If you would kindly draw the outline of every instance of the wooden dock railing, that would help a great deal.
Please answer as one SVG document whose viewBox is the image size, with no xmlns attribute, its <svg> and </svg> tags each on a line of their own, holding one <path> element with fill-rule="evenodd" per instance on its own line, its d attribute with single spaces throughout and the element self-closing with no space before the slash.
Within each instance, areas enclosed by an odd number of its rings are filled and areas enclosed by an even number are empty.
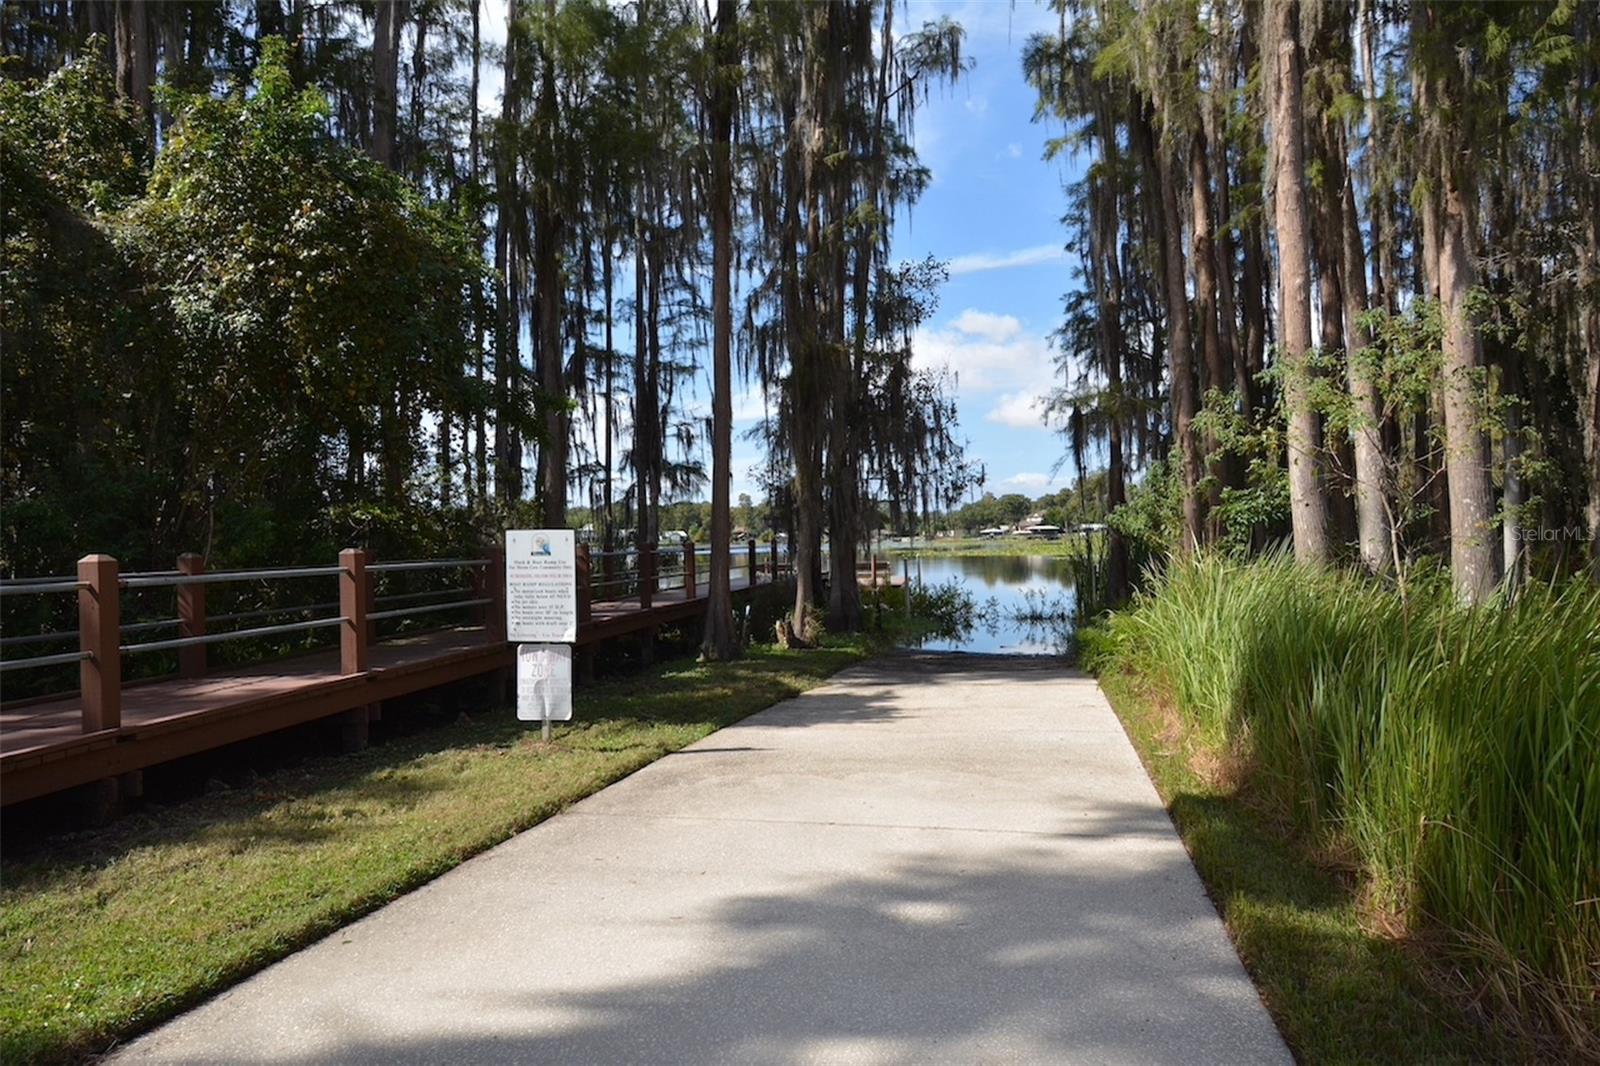
<svg viewBox="0 0 1600 1066">
<path fill-rule="evenodd" d="M 0 637 L 0 648 L 77 640 L 78 650 L 0 661 L 2 672 L 77 664 L 84 734 L 119 728 L 125 657 L 133 655 L 176 650 L 178 678 L 199 680 L 209 674 L 208 647 L 222 642 L 280 637 L 333 627 L 339 628 L 339 671 L 343 676 L 367 671 L 371 646 L 379 641 L 379 624 L 469 611 L 484 628 L 487 641 L 504 642 L 504 551 L 496 546 L 473 558 L 378 562 L 366 548 L 345 548 L 334 565 L 207 571 L 203 557 L 192 553 L 180 554 L 172 571 L 121 574 L 116 558 L 96 553 L 81 558 L 75 577 L 0 580 L 0 597 L 74 593 L 77 599 L 78 630 Z M 634 601 L 646 612 L 657 604 L 696 599 L 707 580 L 696 545 L 687 541 L 679 545 L 604 550 L 578 545 L 576 589 L 580 627 L 592 621 L 595 604 Z M 207 591 L 212 585 L 324 579 L 336 578 L 337 594 L 324 603 L 209 614 Z M 124 591 L 169 588 L 174 591 L 174 617 L 129 625 L 121 623 Z M 459 587 L 378 595 L 378 582 L 389 575 L 428 572 L 464 572 L 467 582 Z M 763 578 L 754 539 L 730 556 L 730 570 L 743 573 L 752 586 Z M 764 577 L 774 581 L 788 568 L 773 541 Z M 172 638 L 134 641 L 133 636 L 161 629 L 176 630 Z M 299 614 L 298 620 L 262 625 L 241 625 Z"/>
<path fill-rule="evenodd" d="M 484 558 L 373 563 L 364 549 L 343 550 L 336 565 L 207 572 L 201 556 L 182 554 L 172 572 L 120 574 L 116 558 L 98 553 L 79 561 L 76 579 L 25 579 L 0 582 L 0 597 L 76 592 L 78 612 L 78 651 L 0 661 L 0 672 L 78 663 L 83 733 L 119 728 L 124 657 L 175 649 L 180 678 L 202 678 L 208 673 L 207 647 L 222 642 L 282 636 L 335 626 L 340 628 L 340 673 L 353 674 L 367 670 L 367 648 L 376 640 L 378 622 L 479 608 L 482 621 L 492 634 L 503 621 L 503 558 L 496 549 Z M 207 588 L 213 584 L 323 578 L 338 578 L 337 602 L 207 615 Z M 470 598 L 439 601 L 438 591 L 376 596 L 375 577 L 388 573 L 465 569 L 481 575 L 470 588 L 444 590 L 448 594 L 470 593 Z M 127 626 L 121 624 L 121 596 L 125 590 L 173 588 L 176 610 L 173 618 Z M 338 614 L 270 625 L 241 627 L 237 623 L 337 608 Z M 0 639 L 0 647 L 66 640 L 72 634 L 64 632 Z M 178 632 L 174 638 L 127 642 L 130 635 L 171 626 Z M 212 623 L 234 622 L 234 628 L 214 632 Z"/>
<path fill-rule="evenodd" d="M 27 597 L 74 594 L 76 629 L 43 603 L 28 609 L 29 618 L 59 618 L 50 631 L 0 636 L 0 650 L 41 647 L 46 654 L 0 660 L 0 672 L 77 668 L 78 691 L 44 694 L 44 687 L 0 706 L 0 803 L 8 805 L 81 785 L 96 784 L 95 795 L 136 792 L 144 768 L 289 727 L 336 717 L 347 749 L 362 745 L 384 702 L 473 677 L 497 675 L 502 686 L 515 661 L 505 633 L 505 565 L 498 547 L 471 558 L 380 561 L 367 549 L 347 548 L 330 564 L 211 572 L 198 555 L 184 554 L 171 571 L 123 573 L 111 555 L 85 555 L 72 577 L 0 580 L 8 623 L 23 615 Z M 598 645 L 634 634 L 649 642 L 660 627 L 693 622 L 703 610 L 708 566 L 694 543 L 605 551 L 580 544 L 577 554 L 578 663 L 587 677 Z M 730 557 L 730 583 L 737 596 L 788 569 L 775 548 L 763 569 L 754 541 Z M 130 657 L 175 652 L 175 673 L 156 678 L 148 668 L 129 670 Z M 211 646 L 242 641 L 266 642 L 234 648 L 220 664 L 208 661 Z M 337 628 L 337 647 L 314 647 L 305 634 Z M 77 650 L 53 652 L 48 646 L 71 643 Z M 213 586 L 224 586 L 228 597 L 212 596 Z"/>
</svg>

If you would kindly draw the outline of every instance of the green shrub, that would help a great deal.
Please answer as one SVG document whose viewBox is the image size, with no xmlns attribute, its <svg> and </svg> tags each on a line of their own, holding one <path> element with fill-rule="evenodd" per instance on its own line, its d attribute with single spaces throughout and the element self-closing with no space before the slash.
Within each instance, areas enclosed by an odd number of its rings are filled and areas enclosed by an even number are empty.
<svg viewBox="0 0 1600 1066">
<path fill-rule="evenodd" d="M 1201 742 L 1232 749 L 1252 786 L 1315 843 L 1343 847 L 1358 856 L 1375 906 L 1410 930 L 1441 932 L 1480 985 L 1517 1018 L 1560 1034 L 1583 1054 L 1600 1050 L 1600 692 L 1600 589 L 1581 579 L 1559 588 L 1531 587 L 1513 602 L 1475 609 L 1458 607 L 1442 584 L 1424 584 L 1406 596 L 1351 573 L 1306 571 L 1282 556 L 1248 564 L 1206 556 L 1175 564 L 1089 643 L 1096 662 L 1147 676 L 1166 692 Z"/>
</svg>

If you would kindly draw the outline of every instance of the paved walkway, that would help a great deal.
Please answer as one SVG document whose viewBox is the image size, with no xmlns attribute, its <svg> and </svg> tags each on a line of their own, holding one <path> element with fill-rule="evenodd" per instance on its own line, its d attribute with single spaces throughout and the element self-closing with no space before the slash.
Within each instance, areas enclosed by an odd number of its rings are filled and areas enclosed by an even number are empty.
<svg viewBox="0 0 1600 1066">
<path fill-rule="evenodd" d="M 259 975 L 125 1049 L 117 1062 L 350 1062 L 1287 1063 L 1291 1060 L 1237 958 L 1137 758 L 1094 682 L 1040 661 L 903 655 L 872 662 L 662 760 Z"/>
</svg>

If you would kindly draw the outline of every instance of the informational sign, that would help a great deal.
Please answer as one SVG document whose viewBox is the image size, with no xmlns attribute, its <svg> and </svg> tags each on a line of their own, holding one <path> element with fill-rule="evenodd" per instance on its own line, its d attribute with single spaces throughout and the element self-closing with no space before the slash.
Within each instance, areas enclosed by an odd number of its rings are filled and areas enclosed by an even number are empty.
<svg viewBox="0 0 1600 1066">
<path fill-rule="evenodd" d="M 574 531 L 568 529 L 550 530 L 510 530 L 506 532 L 507 638 L 514 643 L 575 643 L 577 635 L 576 550 Z"/>
<path fill-rule="evenodd" d="M 517 718 L 524 721 L 569 721 L 572 717 L 572 651 L 567 644 L 520 644 L 517 657 Z"/>
</svg>

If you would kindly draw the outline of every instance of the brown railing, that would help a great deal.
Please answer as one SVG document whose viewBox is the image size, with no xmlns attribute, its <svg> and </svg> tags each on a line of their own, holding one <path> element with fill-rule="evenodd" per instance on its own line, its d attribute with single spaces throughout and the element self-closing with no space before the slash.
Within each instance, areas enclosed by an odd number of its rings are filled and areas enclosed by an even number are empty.
<svg viewBox="0 0 1600 1066">
<path fill-rule="evenodd" d="M 84 733 L 119 728 L 125 656 L 175 650 L 179 678 L 200 678 L 208 674 L 208 646 L 225 642 L 279 637 L 338 627 L 340 674 L 365 672 L 370 646 L 380 641 L 379 623 L 406 624 L 467 611 L 484 629 L 487 643 L 504 642 L 504 555 L 498 547 L 477 558 L 378 562 L 364 548 L 341 551 L 337 564 L 207 572 L 201 555 L 183 554 L 172 571 L 120 574 L 116 558 L 95 553 L 80 560 L 76 577 L 0 580 L 0 597 L 77 593 L 77 634 L 68 630 L 0 638 L 1 649 L 78 640 L 78 650 L 0 661 L 0 672 L 78 664 Z M 591 621 L 594 603 L 637 602 L 641 608 L 697 596 L 706 585 L 704 561 L 693 543 L 604 551 L 578 545 L 576 583 L 580 626 Z M 323 602 L 207 614 L 207 589 L 214 584 L 336 578 L 337 597 Z M 731 546 L 730 578 L 744 574 L 751 584 L 774 579 L 791 568 L 772 543 L 763 561 L 756 541 Z M 124 590 L 173 589 L 176 616 L 125 625 L 120 622 Z M 378 583 L 399 574 L 464 572 L 466 585 L 379 594 Z M 128 637 L 175 628 L 175 637 L 129 642 Z M 300 615 L 297 620 L 261 625 L 239 624 Z M 222 622 L 234 628 L 214 630 Z"/>
<path fill-rule="evenodd" d="M 692 598 L 707 587 L 709 550 L 687 541 L 675 544 L 604 550 L 579 545 L 580 597 L 586 584 L 593 601 L 638 601 L 642 607 L 649 607 L 667 597 Z M 775 541 L 764 550 L 754 539 L 730 546 L 730 577 L 744 576 L 752 583 L 773 579 L 789 570 L 788 560 L 780 557 Z"/>
<path fill-rule="evenodd" d="M 496 549 L 483 558 L 374 563 L 364 549 L 345 549 L 336 565 L 207 572 L 200 555 L 182 555 L 175 571 L 120 574 L 115 557 L 93 554 L 80 559 L 76 578 L 24 579 L 0 582 L 0 597 L 68 592 L 77 593 L 78 651 L 0 661 L 0 672 L 78 663 L 84 733 L 120 727 L 123 661 L 126 656 L 176 650 L 179 677 L 198 678 L 207 674 L 207 646 L 224 642 L 279 637 L 339 626 L 339 662 L 342 675 L 365 671 L 368 646 L 378 640 L 377 623 L 453 611 L 474 610 L 492 640 L 503 633 L 503 558 Z M 207 615 L 207 588 L 215 584 L 337 577 L 338 600 L 321 603 Z M 385 574 L 429 570 L 467 570 L 474 579 L 469 587 L 377 597 L 375 579 Z M 124 626 L 120 622 L 123 590 L 173 588 L 177 617 Z M 56 632 L 3 638 L 0 648 L 69 640 L 71 632 Z M 177 637 L 125 643 L 129 635 L 176 627 Z M 315 617 L 268 625 L 239 627 L 237 623 L 295 614 Z M 212 624 L 234 622 L 234 628 L 214 632 Z M 465 597 L 439 601 L 445 594 Z"/>
</svg>

